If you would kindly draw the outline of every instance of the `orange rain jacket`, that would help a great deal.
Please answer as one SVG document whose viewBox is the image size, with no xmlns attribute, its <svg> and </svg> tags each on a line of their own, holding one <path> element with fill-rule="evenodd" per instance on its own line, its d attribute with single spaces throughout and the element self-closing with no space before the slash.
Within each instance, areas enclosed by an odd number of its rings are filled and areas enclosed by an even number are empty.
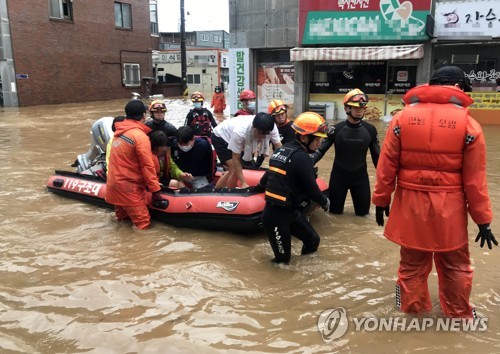
<svg viewBox="0 0 500 354">
<path fill-rule="evenodd" d="M 115 123 L 116 130 L 112 144 L 109 162 L 110 166 L 106 184 L 106 201 L 115 205 L 130 206 L 143 204 L 147 203 L 147 199 L 146 185 L 150 192 L 155 192 L 161 189 L 158 181 L 149 138 L 147 134 L 152 130 L 142 123 L 132 119 L 126 119 L 122 122 Z"/>
<path fill-rule="evenodd" d="M 225 97 L 224 93 L 220 92 L 219 93 L 215 93 L 213 94 L 210 107 L 214 108 L 214 113 L 223 113 L 223 112 L 226 107 Z"/>
<path fill-rule="evenodd" d="M 490 224 L 493 218 L 486 180 L 486 150 L 484 137 L 480 125 L 469 115 L 468 107 L 474 102 L 469 96 L 453 86 L 436 86 L 422 85 L 408 91 L 404 98 L 406 107 L 394 117 L 387 131 L 377 168 L 375 189 L 371 200 L 376 206 L 387 207 L 391 201 L 391 195 L 397 185 L 393 203 L 384 233 L 387 238 L 404 247 L 425 251 L 451 251 L 459 248 L 468 243 L 467 219 L 467 210 L 476 224 Z"/>
</svg>

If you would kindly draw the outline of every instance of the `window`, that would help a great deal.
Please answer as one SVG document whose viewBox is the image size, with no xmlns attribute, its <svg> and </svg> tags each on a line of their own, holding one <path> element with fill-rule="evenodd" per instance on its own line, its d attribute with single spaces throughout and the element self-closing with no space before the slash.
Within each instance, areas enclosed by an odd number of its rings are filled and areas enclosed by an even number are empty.
<svg viewBox="0 0 500 354">
<path fill-rule="evenodd" d="M 158 27 L 157 7 L 157 5 L 156 1 L 151 1 L 150 4 L 150 20 L 151 30 L 151 34 L 157 35 L 159 34 Z"/>
<path fill-rule="evenodd" d="M 221 36 L 215 35 L 214 36 L 214 42 L 219 43 L 223 42 L 222 41 Z"/>
<path fill-rule="evenodd" d="M 200 74 L 187 74 L 187 78 L 188 84 L 200 84 L 201 82 Z"/>
<path fill-rule="evenodd" d="M 138 64 L 128 63 L 124 63 L 124 71 L 123 84 L 126 86 L 140 86 L 140 65 Z"/>
<path fill-rule="evenodd" d="M 114 3 L 115 7 L 115 26 L 119 28 L 124 28 L 131 29 L 132 27 L 131 10 L 131 6 L 132 5 L 124 3 L 116 2 Z"/>
<path fill-rule="evenodd" d="M 73 17 L 72 0 L 49 0 L 49 16 L 52 18 L 63 19 L 73 21 Z"/>
<path fill-rule="evenodd" d="M 206 34 L 200 34 L 200 41 L 209 41 L 209 36 Z"/>
</svg>

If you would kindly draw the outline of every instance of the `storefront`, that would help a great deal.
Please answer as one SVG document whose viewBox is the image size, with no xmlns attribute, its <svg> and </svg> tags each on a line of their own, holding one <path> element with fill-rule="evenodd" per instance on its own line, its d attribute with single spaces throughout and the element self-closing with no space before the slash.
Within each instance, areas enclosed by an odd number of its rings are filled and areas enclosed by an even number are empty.
<svg viewBox="0 0 500 354">
<path fill-rule="evenodd" d="M 460 2 L 444 1 L 436 3 L 435 14 L 436 26 L 435 30 L 436 42 L 433 47 L 433 69 L 446 65 L 454 65 L 462 68 L 471 81 L 472 85 L 472 91 L 470 95 L 475 102 L 471 109 L 472 116 L 482 123 L 489 124 L 500 124 L 500 0 L 474 0 L 476 1 Z"/>
<path fill-rule="evenodd" d="M 427 81 L 430 63 L 430 54 L 424 56 L 428 40 L 426 32 L 426 19 L 430 12 L 431 1 L 408 1 L 386 0 L 356 1 L 352 0 L 330 2 L 301 0 L 299 14 L 300 47 L 291 49 L 291 60 L 295 63 L 296 81 L 304 83 L 303 88 L 304 94 L 296 94 L 296 104 L 302 104 L 303 111 L 322 103 L 328 106 L 332 106 L 329 112 L 333 112 L 333 118 L 345 119 L 342 101 L 345 93 L 357 87 L 369 95 L 370 101 L 366 115 L 367 119 L 378 119 L 392 114 L 402 108 L 401 98 L 410 88 Z"/>
</svg>

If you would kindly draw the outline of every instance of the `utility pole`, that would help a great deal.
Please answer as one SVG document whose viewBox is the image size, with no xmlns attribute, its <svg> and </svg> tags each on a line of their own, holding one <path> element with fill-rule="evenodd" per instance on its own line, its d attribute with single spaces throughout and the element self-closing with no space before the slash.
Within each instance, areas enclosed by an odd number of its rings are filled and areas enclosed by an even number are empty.
<svg viewBox="0 0 500 354">
<path fill-rule="evenodd" d="M 188 96 L 187 81 L 187 68 L 186 49 L 186 45 L 185 22 L 184 0 L 180 0 L 180 12 L 181 10 L 180 19 L 181 23 L 180 25 L 181 47 L 181 69 L 182 91 L 182 96 Z"/>
</svg>

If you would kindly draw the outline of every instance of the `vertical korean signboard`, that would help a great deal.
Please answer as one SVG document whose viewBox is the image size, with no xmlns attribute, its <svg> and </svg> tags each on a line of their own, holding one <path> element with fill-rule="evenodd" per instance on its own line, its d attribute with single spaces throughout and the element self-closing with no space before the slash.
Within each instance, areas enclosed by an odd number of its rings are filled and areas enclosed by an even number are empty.
<svg viewBox="0 0 500 354">
<path fill-rule="evenodd" d="M 230 96 L 230 114 L 233 115 L 238 109 L 242 108 L 241 104 L 238 98 L 241 91 L 249 88 L 249 79 L 250 75 L 249 60 L 249 48 L 231 48 L 229 51 L 229 56 Z"/>
</svg>

